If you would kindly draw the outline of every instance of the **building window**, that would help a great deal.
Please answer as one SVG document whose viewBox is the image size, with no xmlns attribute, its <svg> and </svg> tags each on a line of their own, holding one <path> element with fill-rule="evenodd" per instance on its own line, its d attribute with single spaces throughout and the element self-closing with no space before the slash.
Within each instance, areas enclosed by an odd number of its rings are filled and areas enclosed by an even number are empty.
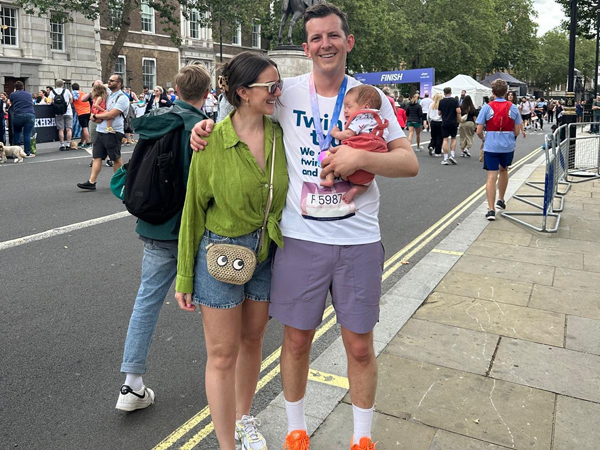
<svg viewBox="0 0 600 450">
<path fill-rule="evenodd" d="M 119 29 L 122 21 L 122 10 L 123 0 L 115 0 L 111 8 L 110 6 L 109 17 L 109 28 L 117 30 Z"/>
<path fill-rule="evenodd" d="M 242 44 L 241 24 L 237 24 L 237 26 L 234 31 L 234 33 L 232 39 L 232 45 L 233 45 L 241 46 Z"/>
<path fill-rule="evenodd" d="M 18 13 L 17 9 L 2 6 L 0 11 L 2 28 L 0 32 L 2 35 L 2 44 L 6 46 L 17 46 L 18 44 L 17 36 L 18 24 Z"/>
<path fill-rule="evenodd" d="M 198 11 L 191 10 L 189 17 L 189 34 L 190 38 L 195 39 L 200 39 L 200 15 Z"/>
<path fill-rule="evenodd" d="M 51 41 L 51 49 L 57 51 L 65 51 L 64 38 L 64 24 L 61 18 L 55 15 L 51 16 L 50 24 L 51 30 L 50 29 Z"/>
<path fill-rule="evenodd" d="M 143 58 L 142 62 L 143 66 L 143 85 L 148 86 L 152 89 L 156 84 L 156 59 L 149 59 Z"/>
<path fill-rule="evenodd" d="M 141 23 L 142 31 L 147 32 L 154 33 L 154 9 L 149 6 L 149 0 L 142 0 L 141 9 Z"/>
<path fill-rule="evenodd" d="M 252 34 L 252 47 L 255 48 L 261 48 L 261 24 L 256 19 L 253 23 Z"/>
<path fill-rule="evenodd" d="M 126 78 L 126 57 L 124 56 L 119 56 L 116 61 L 114 73 L 120 75 L 123 79 L 123 86 L 127 85 Z"/>
</svg>

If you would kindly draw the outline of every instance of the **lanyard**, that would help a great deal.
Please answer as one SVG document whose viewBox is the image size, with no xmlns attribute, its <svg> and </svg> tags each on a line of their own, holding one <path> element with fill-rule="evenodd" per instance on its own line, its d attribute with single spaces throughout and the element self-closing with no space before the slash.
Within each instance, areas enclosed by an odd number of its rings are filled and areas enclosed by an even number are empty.
<svg viewBox="0 0 600 450">
<path fill-rule="evenodd" d="M 312 72 L 309 78 L 309 89 L 311 105 L 312 109 L 314 126 L 321 151 L 320 155 L 327 155 L 323 152 L 329 149 L 332 139 L 331 130 L 337 123 L 342 107 L 347 85 L 347 77 L 345 76 L 339 90 L 334 110 L 330 120 L 330 126 L 326 137 L 324 136 L 320 119 L 320 114 L 317 95 Z"/>
</svg>

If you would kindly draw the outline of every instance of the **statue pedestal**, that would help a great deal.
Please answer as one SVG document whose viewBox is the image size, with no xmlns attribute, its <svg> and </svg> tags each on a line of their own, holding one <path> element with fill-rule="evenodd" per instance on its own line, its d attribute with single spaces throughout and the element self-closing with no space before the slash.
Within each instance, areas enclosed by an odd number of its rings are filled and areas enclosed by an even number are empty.
<svg viewBox="0 0 600 450">
<path fill-rule="evenodd" d="M 267 56 L 273 60 L 278 66 L 279 71 L 282 78 L 294 77 L 311 72 L 312 70 L 312 60 L 305 56 L 304 50 L 293 48 L 281 48 L 274 50 L 268 52 Z"/>
</svg>

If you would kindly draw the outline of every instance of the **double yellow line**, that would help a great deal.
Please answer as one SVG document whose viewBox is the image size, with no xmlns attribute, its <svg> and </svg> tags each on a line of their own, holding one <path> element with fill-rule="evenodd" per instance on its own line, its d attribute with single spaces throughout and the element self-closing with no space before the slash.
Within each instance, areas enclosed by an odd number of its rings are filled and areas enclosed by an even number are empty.
<svg viewBox="0 0 600 450">
<path fill-rule="evenodd" d="M 476 191 L 423 233 L 402 249 L 395 254 L 384 263 L 384 269 L 383 280 L 385 280 L 408 260 L 422 249 L 476 202 L 478 198 L 485 193 L 485 184 Z M 170 448 L 210 416 L 209 406 L 206 406 L 156 446 L 152 450 L 166 450 Z M 180 447 L 181 450 L 192 450 L 214 430 L 212 420 L 198 432 L 189 438 L 187 442 Z M 333 306 L 330 305 L 323 314 L 323 324 L 316 330 L 314 341 L 318 340 L 336 324 Z M 280 373 L 280 364 L 276 365 L 259 379 L 256 390 L 257 393 L 262 389 Z M 262 362 L 260 372 L 262 373 L 278 361 L 281 353 L 281 346 Z M 541 146 L 511 166 L 510 173 L 522 166 L 531 158 L 541 152 Z"/>
</svg>

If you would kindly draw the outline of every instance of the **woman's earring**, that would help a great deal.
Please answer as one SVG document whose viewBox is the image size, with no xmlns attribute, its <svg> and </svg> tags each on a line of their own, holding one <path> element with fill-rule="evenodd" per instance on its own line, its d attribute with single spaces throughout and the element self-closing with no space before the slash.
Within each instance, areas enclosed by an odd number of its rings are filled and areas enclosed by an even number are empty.
<svg viewBox="0 0 600 450">
<path fill-rule="evenodd" d="M 250 106 L 250 104 L 249 99 L 245 99 L 245 104 L 246 106 Z"/>
</svg>

